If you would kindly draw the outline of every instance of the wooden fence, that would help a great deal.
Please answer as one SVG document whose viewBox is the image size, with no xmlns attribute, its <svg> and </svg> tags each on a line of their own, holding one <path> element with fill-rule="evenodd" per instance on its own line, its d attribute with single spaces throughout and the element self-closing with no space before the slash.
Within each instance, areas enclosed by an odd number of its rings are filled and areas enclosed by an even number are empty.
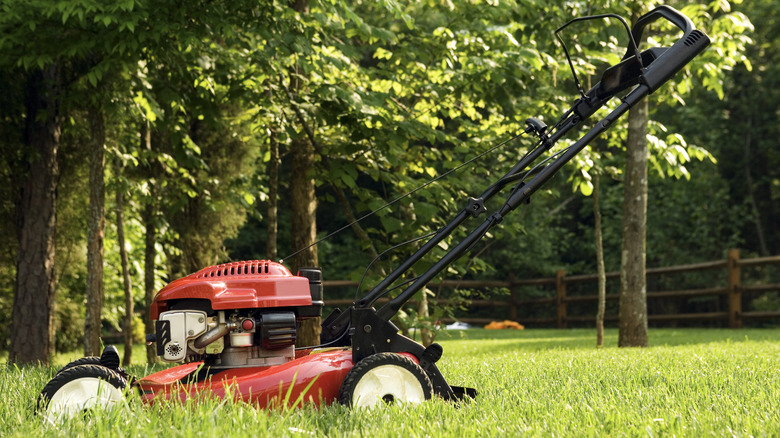
<svg viewBox="0 0 780 438">
<path fill-rule="evenodd" d="M 440 290 L 450 288 L 480 291 L 498 288 L 508 290 L 509 294 L 497 299 L 475 299 L 468 301 L 471 309 L 486 307 L 492 308 L 491 317 L 458 317 L 460 321 L 479 324 L 494 320 L 512 319 L 527 325 L 552 326 L 565 329 L 569 323 L 583 323 L 595 321 L 595 311 L 589 316 L 569 315 L 569 303 L 594 307 L 598 297 L 596 293 L 590 293 L 573 295 L 566 292 L 574 285 L 591 284 L 585 287 L 596 291 L 597 274 L 567 276 L 564 270 L 559 270 L 555 277 L 523 280 L 511 278 L 501 281 L 457 281 L 447 280 L 429 285 L 433 289 Z M 725 281 L 703 288 L 672 290 L 662 290 L 647 292 L 647 301 L 674 298 L 722 297 L 725 310 L 690 313 L 648 313 L 648 322 L 660 324 L 686 322 L 697 324 L 709 321 L 727 321 L 730 328 L 742 328 L 743 321 L 770 318 L 780 318 L 780 310 L 765 311 L 743 310 L 743 303 L 761 293 L 780 291 L 780 283 L 752 282 L 746 285 L 743 269 L 776 265 L 780 268 L 780 255 L 748 259 L 740 259 L 739 250 L 730 250 L 726 259 L 715 261 L 662 268 L 646 269 L 647 277 L 707 271 L 725 273 Z M 327 299 L 327 289 L 338 287 L 357 287 L 356 283 L 348 281 L 323 281 L 326 291 L 326 306 L 347 306 L 353 301 L 348 299 Z M 549 291 L 549 297 L 519 300 L 519 288 L 532 287 Z M 431 299 L 431 305 L 442 305 L 453 304 L 452 299 Z M 619 272 L 606 273 L 607 281 L 619 279 Z M 612 305 L 613 314 L 608 313 L 605 317 L 606 322 L 618 320 Z M 527 316 L 533 308 L 538 313 L 547 313 L 555 316 Z M 606 294 L 607 301 L 619 301 L 619 294 Z"/>
</svg>

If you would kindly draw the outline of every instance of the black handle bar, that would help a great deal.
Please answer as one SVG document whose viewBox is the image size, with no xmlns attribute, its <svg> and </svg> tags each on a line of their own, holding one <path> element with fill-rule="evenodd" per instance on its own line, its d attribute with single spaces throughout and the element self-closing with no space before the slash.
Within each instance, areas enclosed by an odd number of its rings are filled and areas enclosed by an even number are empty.
<svg viewBox="0 0 780 438">
<path fill-rule="evenodd" d="M 670 6 L 662 5 L 647 13 L 640 17 L 634 24 L 632 28 L 632 34 L 634 41 L 639 42 L 642 38 L 644 29 L 647 25 L 656 21 L 660 18 L 664 18 L 671 22 L 684 32 L 684 37 L 691 33 L 695 28 L 691 20 L 680 12 Z"/>
<path fill-rule="evenodd" d="M 632 31 L 635 41 L 640 41 L 644 30 L 647 25 L 661 18 L 665 18 L 683 31 L 682 37 L 671 47 L 667 49 L 649 64 L 645 66 L 641 81 L 648 85 L 651 94 L 672 77 L 709 45 L 711 39 L 703 32 L 696 29 L 690 19 L 674 8 L 664 5 L 657 8 L 639 18 L 633 27 Z"/>
<path fill-rule="evenodd" d="M 650 93 L 654 92 L 678 72 L 692 59 L 700 53 L 709 45 L 710 41 L 706 34 L 696 29 L 690 19 L 674 8 L 667 6 L 660 6 L 640 17 L 633 26 L 629 36 L 630 41 L 625 55 L 621 61 L 605 70 L 599 82 L 587 92 L 574 108 L 574 112 L 583 120 L 588 118 L 606 102 L 620 92 L 641 83 L 648 86 Z M 647 26 L 661 18 L 665 18 L 683 31 L 681 38 L 670 47 L 652 47 L 641 52 L 638 57 L 636 46 L 640 41 Z M 571 22 L 584 20 L 605 16 L 582 17 Z M 576 74 L 572 66 L 572 70 L 576 81 Z"/>
</svg>

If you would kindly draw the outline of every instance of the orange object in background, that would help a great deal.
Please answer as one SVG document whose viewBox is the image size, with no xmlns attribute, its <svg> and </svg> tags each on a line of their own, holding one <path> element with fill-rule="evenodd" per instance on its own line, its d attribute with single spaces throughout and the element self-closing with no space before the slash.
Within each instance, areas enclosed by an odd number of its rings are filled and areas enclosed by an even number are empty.
<svg viewBox="0 0 780 438">
<path fill-rule="evenodd" d="M 498 321 L 493 321 L 483 327 L 486 329 L 516 329 L 523 330 L 524 326 L 514 321 L 506 320 L 500 322 Z"/>
</svg>

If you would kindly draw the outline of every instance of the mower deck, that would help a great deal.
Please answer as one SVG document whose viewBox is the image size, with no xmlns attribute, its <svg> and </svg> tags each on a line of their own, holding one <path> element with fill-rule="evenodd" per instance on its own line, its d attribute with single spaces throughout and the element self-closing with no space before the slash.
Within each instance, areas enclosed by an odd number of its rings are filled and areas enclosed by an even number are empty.
<svg viewBox="0 0 780 438">
<path fill-rule="evenodd" d="M 201 362 L 188 363 L 163 370 L 140 379 L 137 383 L 145 403 L 152 403 L 160 399 L 179 399 L 223 397 L 232 395 L 235 399 L 254 404 L 262 408 L 284 405 L 293 406 L 298 400 L 314 403 L 315 405 L 330 404 L 337 400 L 341 384 L 353 365 L 351 348 L 340 348 L 334 350 L 314 351 L 282 365 L 258 367 L 232 368 L 210 372 Z"/>
</svg>

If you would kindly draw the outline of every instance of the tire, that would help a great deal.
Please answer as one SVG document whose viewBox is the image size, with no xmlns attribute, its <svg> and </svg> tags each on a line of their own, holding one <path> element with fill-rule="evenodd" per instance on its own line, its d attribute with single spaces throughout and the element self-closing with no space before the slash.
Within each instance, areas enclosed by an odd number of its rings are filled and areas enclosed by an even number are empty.
<svg viewBox="0 0 780 438">
<path fill-rule="evenodd" d="M 37 412 L 42 415 L 51 423 L 55 423 L 59 420 L 76 416 L 92 408 L 105 408 L 124 401 L 127 382 L 118 372 L 103 366 L 91 364 L 83 364 L 71 367 L 62 371 L 46 384 L 37 400 Z"/>
<path fill-rule="evenodd" d="M 72 368 L 76 366 L 85 365 L 101 365 L 100 356 L 87 356 L 75 360 L 67 364 L 58 370 L 56 374 L 57 375 L 68 369 Z"/>
<path fill-rule="evenodd" d="M 433 390 L 431 382 L 424 370 L 416 363 L 408 357 L 395 353 L 379 353 L 367 357 L 357 363 L 348 373 L 341 386 L 338 399 L 340 403 L 354 409 L 361 408 L 369 408 L 382 403 L 391 404 L 397 402 L 416 404 L 431 398 Z"/>
</svg>

